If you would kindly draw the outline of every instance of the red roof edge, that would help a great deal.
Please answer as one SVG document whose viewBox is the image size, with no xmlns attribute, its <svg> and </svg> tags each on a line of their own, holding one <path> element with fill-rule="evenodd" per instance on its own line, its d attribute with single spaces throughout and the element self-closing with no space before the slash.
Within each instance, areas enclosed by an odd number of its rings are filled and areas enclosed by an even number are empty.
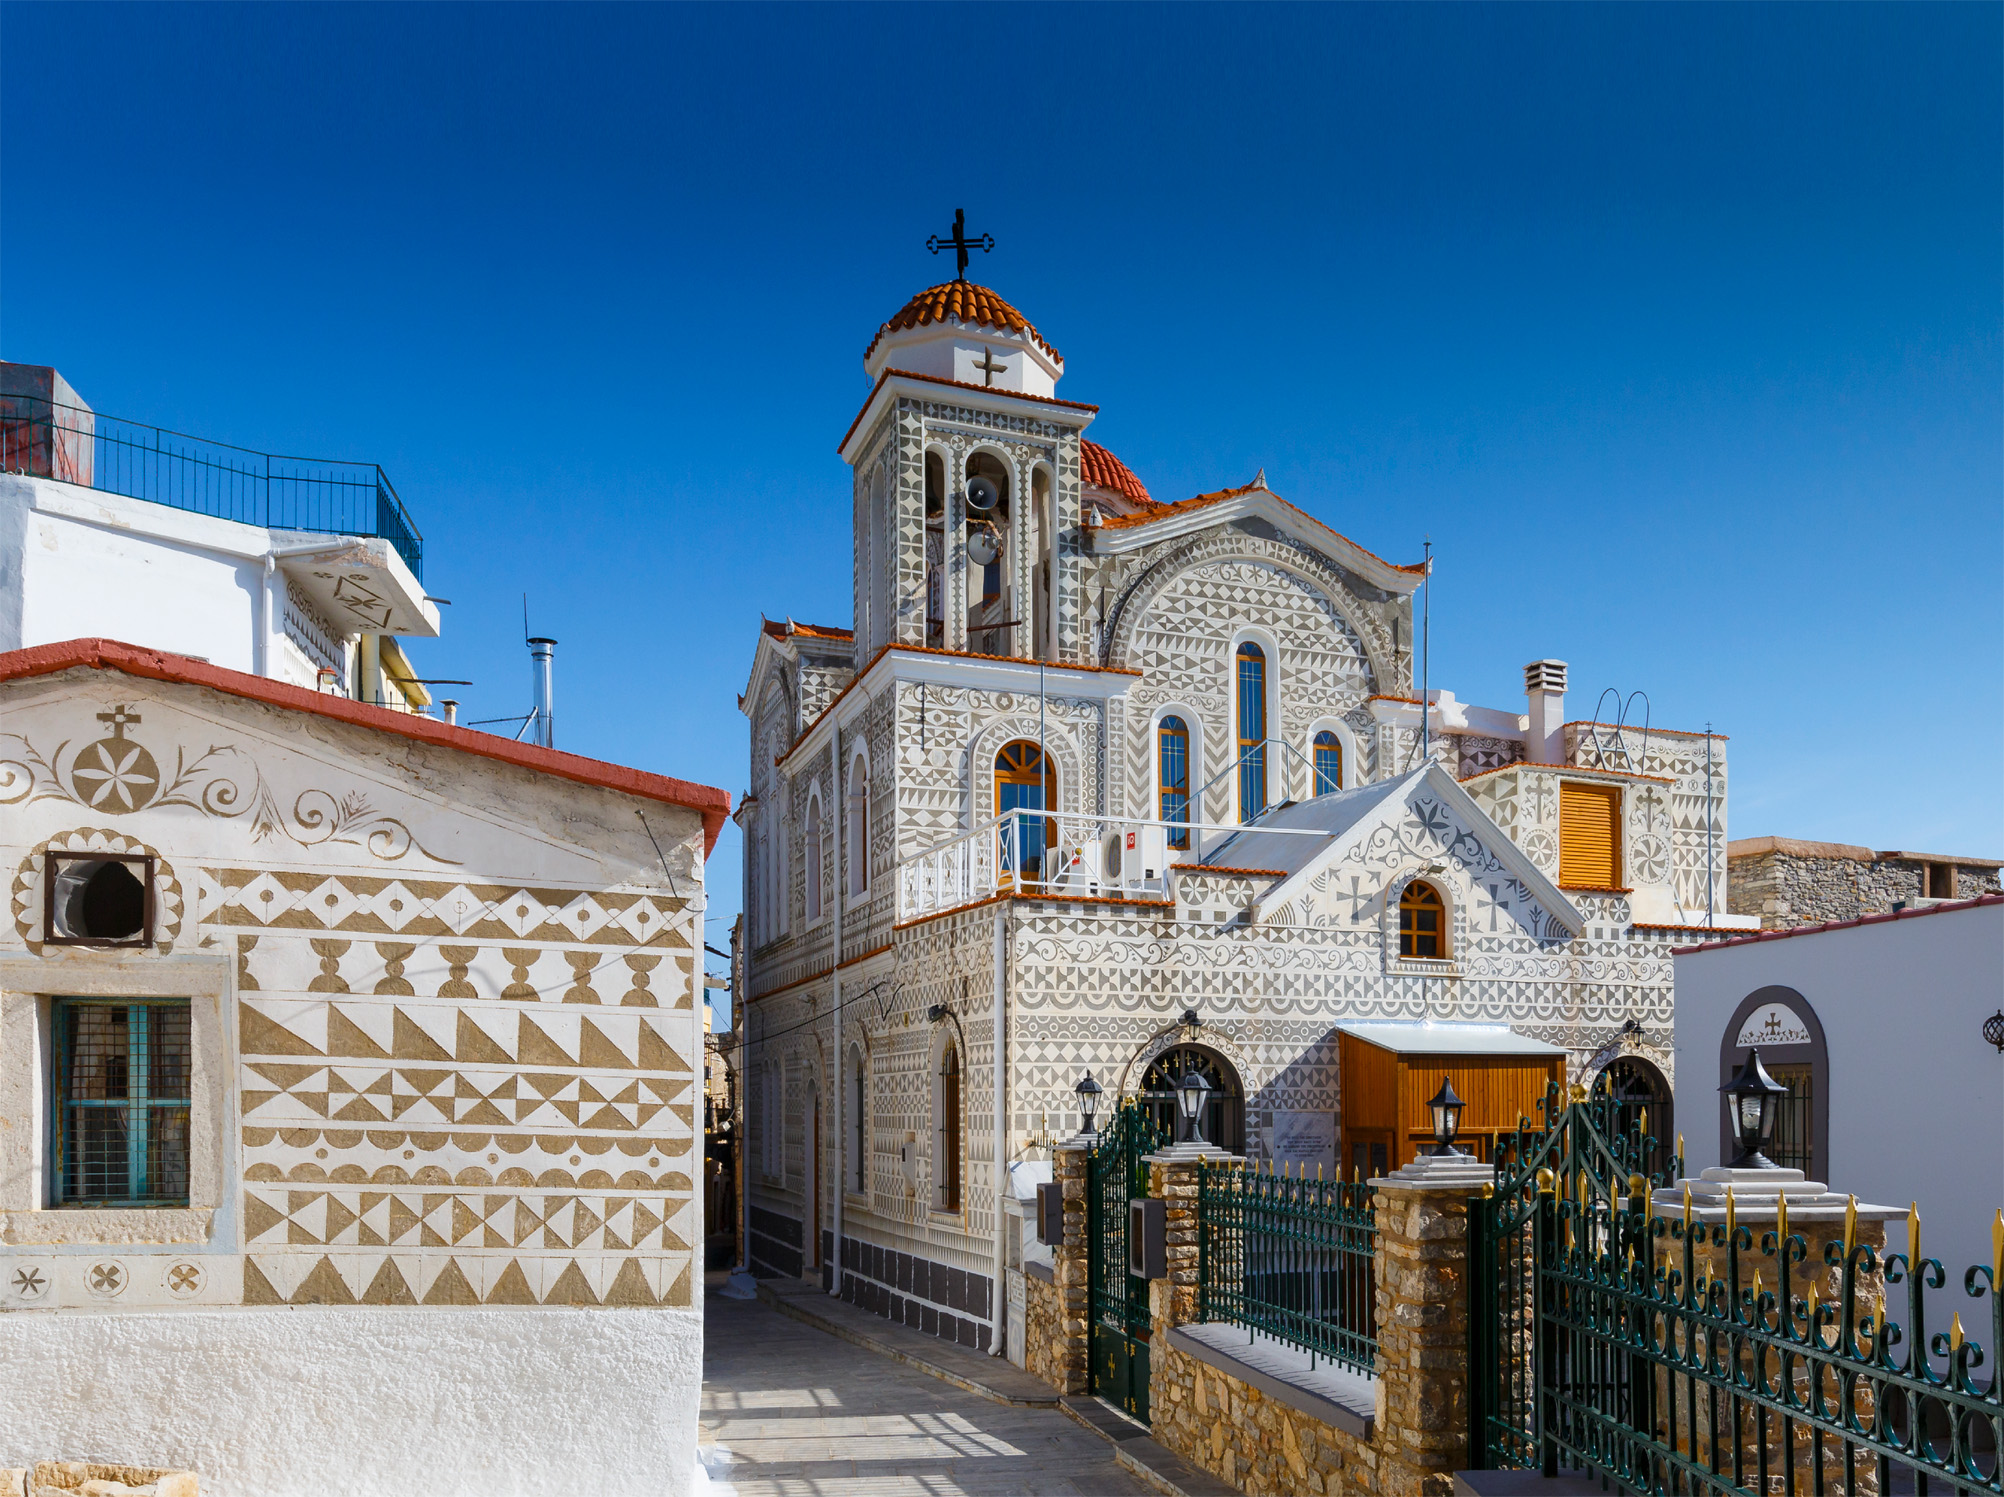
<svg viewBox="0 0 2004 1497">
<path fill-rule="evenodd" d="M 1674 955 L 1685 955 L 1766 941 L 1778 940 L 1899 920 L 1919 918 L 2004 903 L 2004 894 L 1986 894 L 1969 899 L 1947 902 L 1914 909 L 1905 909 L 1844 920 L 1823 922 L 1782 930 L 1763 931 L 1686 948 Z"/>
<path fill-rule="evenodd" d="M 201 686 L 271 705 L 307 712 L 360 727 L 392 733 L 561 778 L 699 812 L 703 817 L 705 857 L 711 852 L 730 809 L 730 795 L 721 789 L 500 737 L 220 667 L 175 654 L 103 638 L 84 638 L 0 653 L 0 682 L 52 674 L 78 667 L 119 671 L 135 677 Z"/>
</svg>

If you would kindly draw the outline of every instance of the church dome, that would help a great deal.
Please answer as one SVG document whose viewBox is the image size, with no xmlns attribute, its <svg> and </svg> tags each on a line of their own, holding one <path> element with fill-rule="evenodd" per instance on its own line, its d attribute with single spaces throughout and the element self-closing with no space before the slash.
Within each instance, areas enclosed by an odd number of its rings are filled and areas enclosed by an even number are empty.
<svg viewBox="0 0 2004 1497">
<path fill-rule="evenodd" d="M 989 328 L 1031 341 L 1053 360 L 1061 364 L 1063 359 L 1016 308 L 987 287 L 956 279 L 921 291 L 880 328 L 865 354 L 866 365 L 887 336 L 906 330 L 938 324 L 956 324 L 969 327 Z"/>
<path fill-rule="evenodd" d="M 1150 506 L 1155 504 L 1147 489 L 1127 465 L 1108 449 L 1092 441 L 1081 439 L 1081 475 L 1085 484 L 1119 494 L 1141 505 Z"/>
</svg>

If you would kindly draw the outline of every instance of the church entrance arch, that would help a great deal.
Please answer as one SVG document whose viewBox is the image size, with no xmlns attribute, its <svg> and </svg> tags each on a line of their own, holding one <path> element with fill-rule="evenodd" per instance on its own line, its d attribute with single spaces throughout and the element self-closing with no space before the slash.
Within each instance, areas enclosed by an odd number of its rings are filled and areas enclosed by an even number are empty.
<svg viewBox="0 0 2004 1497">
<path fill-rule="evenodd" d="M 1020 739 L 1002 745 L 994 764 L 994 804 L 998 817 L 1017 810 L 1043 811 L 1057 807 L 1057 780 L 1051 758 L 1035 741 Z M 1043 877 L 1044 849 L 1055 840 L 1055 824 L 1045 819 L 1017 817 L 1002 826 L 1001 866 L 1007 875 L 1019 875 L 1028 882 L 1040 882 Z"/>
<path fill-rule="evenodd" d="M 1154 1057 L 1144 1069 L 1137 1094 L 1156 1131 L 1164 1138 L 1181 1139 L 1175 1095 L 1176 1083 L 1191 1070 L 1202 1076 L 1211 1088 L 1202 1121 L 1202 1140 L 1232 1154 L 1244 1154 L 1244 1093 L 1242 1081 L 1233 1065 L 1217 1052 L 1201 1045 L 1177 1045 Z"/>
<path fill-rule="evenodd" d="M 1639 1131 L 1656 1142 L 1656 1151 L 1644 1168 L 1650 1172 L 1666 1168 L 1675 1144 L 1672 1089 L 1660 1070 L 1650 1061 L 1634 1054 L 1615 1058 L 1599 1073 L 1607 1079 L 1615 1109 L 1615 1123 L 1620 1137 Z"/>
</svg>

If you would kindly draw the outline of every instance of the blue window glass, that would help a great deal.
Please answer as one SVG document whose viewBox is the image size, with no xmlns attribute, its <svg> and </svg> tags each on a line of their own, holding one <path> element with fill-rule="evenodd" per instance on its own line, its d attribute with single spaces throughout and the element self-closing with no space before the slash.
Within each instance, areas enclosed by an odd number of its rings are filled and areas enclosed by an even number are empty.
<svg viewBox="0 0 2004 1497">
<path fill-rule="evenodd" d="M 1173 824 L 1167 839 L 1170 846 L 1180 848 L 1189 847 L 1189 832 L 1186 825 L 1177 830 L 1175 823 L 1187 823 L 1189 817 L 1189 735 L 1187 725 L 1180 717 L 1170 716 L 1162 719 L 1158 727 L 1159 820 Z"/>
<path fill-rule="evenodd" d="M 1003 746 L 995 762 L 995 807 L 999 816 L 1017 810 L 1049 810 L 1056 800 L 1054 775 L 1037 743 L 1019 739 Z M 1026 879 L 1036 880 L 1042 878 L 1042 854 L 1049 835 L 1049 823 L 1042 818 L 1018 817 L 1003 824 L 1002 867 L 1010 872 L 1020 871 Z"/>
<path fill-rule="evenodd" d="M 1342 788 L 1342 750 L 1340 742 L 1333 732 L 1325 730 L 1316 734 L 1313 745 L 1315 783 L 1314 794 L 1318 796 L 1334 793 Z"/>
<path fill-rule="evenodd" d="M 1257 644 L 1247 643 L 1240 647 L 1237 656 L 1239 778 L 1240 819 L 1251 822 L 1265 809 L 1267 786 L 1265 762 L 1266 717 L 1265 686 L 1266 663 L 1263 652 Z"/>
<path fill-rule="evenodd" d="M 55 1115 L 54 1204 L 64 1206 L 168 1206 L 188 1204 L 191 1068 L 190 1008 L 186 1000 L 145 1001 L 63 999 L 55 1007 L 51 1100 Z"/>
</svg>

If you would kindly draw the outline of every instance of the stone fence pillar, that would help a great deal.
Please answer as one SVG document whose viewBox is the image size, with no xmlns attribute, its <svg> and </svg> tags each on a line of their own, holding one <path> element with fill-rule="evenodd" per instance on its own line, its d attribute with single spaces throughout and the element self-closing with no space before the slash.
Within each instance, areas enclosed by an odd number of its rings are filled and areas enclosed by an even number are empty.
<svg viewBox="0 0 2004 1497">
<path fill-rule="evenodd" d="M 1493 1170 L 1465 1156 L 1448 1160 L 1425 1156 L 1394 1174 L 1372 1181 L 1378 1238 L 1376 1295 L 1378 1408 L 1376 1422 L 1379 1490 L 1387 1497 L 1442 1497 L 1451 1490 L 1451 1473 L 1469 1466 L 1468 1199 L 1494 1180 Z"/>
<path fill-rule="evenodd" d="M 1199 1259 L 1198 1174 L 1199 1154 L 1167 1151 L 1148 1157 L 1150 1196 L 1165 1201 L 1166 1276 L 1149 1282 L 1151 1333 L 1159 1341 L 1168 1328 L 1196 1321 L 1199 1313 Z M 1235 1156 L 1208 1155 L 1214 1163 L 1236 1163 Z"/>
<path fill-rule="evenodd" d="M 1053 1182 L 1062 1193 L 1063 1241 L 1052 1246 L 1053 1262 L 1050 1282 L 1026 1273 L 1025 1327 L 1026 1367 L 1064 1394 L 1084 1394 L 1088 1387 L 1089 1329 L 1089 1288 L 1087 1182 L 1092 1141 L 1076 1139 L 1053 1145 Z"/>
</svg>

